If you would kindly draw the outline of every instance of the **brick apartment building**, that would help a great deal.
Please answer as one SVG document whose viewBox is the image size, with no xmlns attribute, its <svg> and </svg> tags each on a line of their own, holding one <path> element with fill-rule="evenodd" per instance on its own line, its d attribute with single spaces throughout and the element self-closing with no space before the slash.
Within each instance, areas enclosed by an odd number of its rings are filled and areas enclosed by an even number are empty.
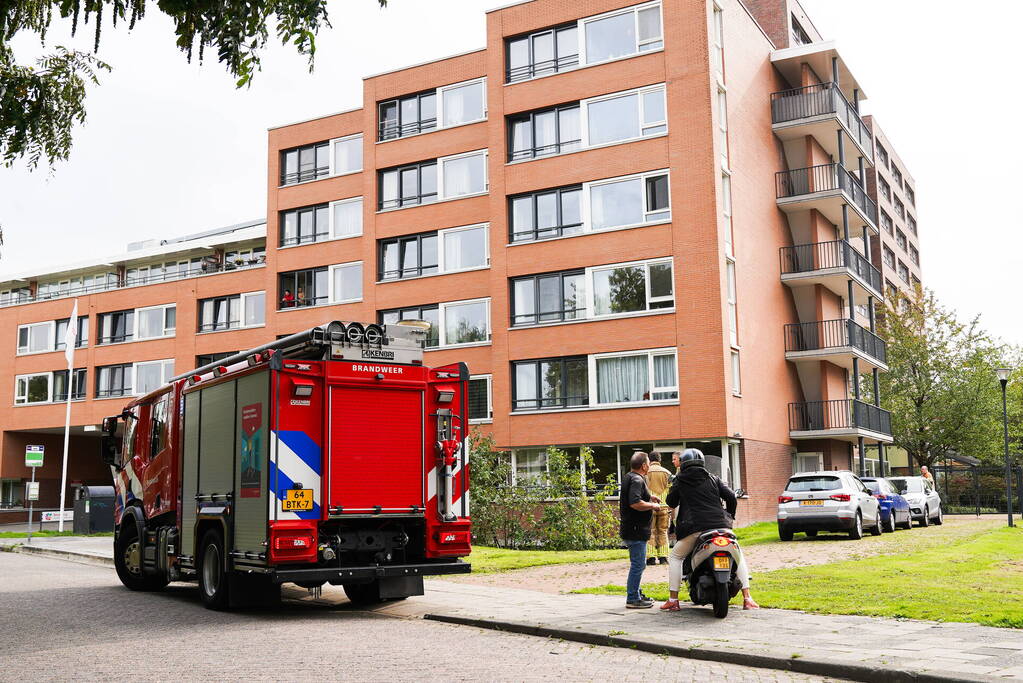
<svg viewBox="0 0 1023 683">
<path fill-rule="evenodd" d="M 543 447 L 593 448 L 598 482 L 623 469 L 631 451 L 698 446 L 726 480 L 748 492 L 740 511 L 745 520 L 772 517 L 776 495 L 794 470 L 876 467 L 890 435 L 890 415 L 862 397 L 885 366 L 885 344 L 874 332 L 874 312 L 884 294 L 883 245 L 898 237 L 881 229 L 874 186 L 884 177 L 909 213 L 899 223 L 911 237 L 896 258 L 919 276 L 911 179 L 886 138 L 858 113 L 862 90 L 835 45 L 822 40 L 796 0 L 588 0 L 528 0 L 488 12 L 484 49 L 365 78 L 362 107 L 269 131 L 267 222 L 229 227 L 55 270 L 21 273 L 1 285 L 0 338 L 18 342 L 0 377 L 13 402 L 1 408 L 3 502 L 15 502 L 29 473 L 21 464 L 26 443 L 47 444 L 44 497 L 57 498 L 45 482 L 57 472 L 67 385 L 60 325 L 77 295 L 87 337 L 73 380 L 72 479 L 105 481 L 91 430 L 126 398 L 198 363 L 330 320 L 430 320 L 427 364 L 466 361 L 472 373 L 472 423 L 511 453 L 517 478 L 544 471 Z"/>
</svg>

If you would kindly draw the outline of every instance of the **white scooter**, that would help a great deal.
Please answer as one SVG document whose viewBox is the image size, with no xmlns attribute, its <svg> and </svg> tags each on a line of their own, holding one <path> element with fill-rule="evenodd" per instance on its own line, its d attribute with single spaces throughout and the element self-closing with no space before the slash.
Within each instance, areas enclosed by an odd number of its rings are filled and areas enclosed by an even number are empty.
<svg viewBox="0 0 1023 683">
<path fill-rule="evenodd" d="M 692 552 L 684 561 L 683 572 L 687 579 L 691 601 L 697 605 L 712 604 L 715 617 L 720 618 L 727 617 L 730 600 L 742 590 L 736 574 L 740 553 L 737 538 L 731 530 L 722 528 L 704 532 L 699 537 Z"/>
</svg>

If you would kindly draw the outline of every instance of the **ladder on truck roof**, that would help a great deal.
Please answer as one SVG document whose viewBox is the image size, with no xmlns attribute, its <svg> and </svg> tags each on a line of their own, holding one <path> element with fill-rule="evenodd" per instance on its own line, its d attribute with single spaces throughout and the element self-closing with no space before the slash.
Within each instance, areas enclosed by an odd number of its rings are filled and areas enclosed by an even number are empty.
<svg viewBox="0 0 1023 683">
<path fill-rule="evenodd" d="M 394 324 L 364 324 L 357 322 L 332 321 L 232 355 L 173 377 L 170 382 L 211 372 L 218 368 L 245 362 L 255 354 L 271 350 L 285 358 L 308 360 L 357 360 L 421 365 L 423 361 L 423 343 L 427 335 L 429 323 L 421 321 L 404 321 Z"/>
</svg>

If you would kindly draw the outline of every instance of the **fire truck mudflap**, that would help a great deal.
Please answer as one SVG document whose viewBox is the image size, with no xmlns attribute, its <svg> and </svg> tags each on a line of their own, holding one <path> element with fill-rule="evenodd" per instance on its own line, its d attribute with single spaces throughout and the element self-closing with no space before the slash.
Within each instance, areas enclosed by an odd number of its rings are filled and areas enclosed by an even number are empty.
<svg viewBox="0 0 1023 683">
<path fill-rule="evenodd" d="M 470 565 L 458 559 L 470 554 L 469 469 L 465 451 L 468 369 L 461 363 L 432 369 L 422 364 L 421 330 L 399 325 L 380 326 L 333 322 L 236 355 L 173 379 L 169 385 L 132 402 L 120 416 L 126 425 L 122 449 L 113 447 L 118 418 L 104 420 L 104 461 L 111 465 L 118 487 L 114 560 L 123 583 L 136 590 L 155 590 L 171 581 L 197 579 L 206 606 L 218 609 L 244 603 L 247 594 L 262 594 L 288 581 L 310 589 L 328 583 L 342 586 L 353 601 L 363 603 L 423 594 L 423 576 L 470 572 Z"/>
</svg>

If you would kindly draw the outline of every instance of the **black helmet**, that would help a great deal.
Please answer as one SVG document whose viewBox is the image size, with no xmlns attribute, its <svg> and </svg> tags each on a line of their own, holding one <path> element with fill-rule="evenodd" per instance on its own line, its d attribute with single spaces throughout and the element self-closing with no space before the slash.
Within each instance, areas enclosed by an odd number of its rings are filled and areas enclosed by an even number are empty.
<svg viewBox="0 0 1023 683">
<path fill-rule="evenodd" d="M 683 469 L 694 466 L 705 467 L 705 458 L 703 453 L 699 449 L 691 448 L 687 448 L 682 454 L 680 458 L 680 468 Z"/>
</svg>

